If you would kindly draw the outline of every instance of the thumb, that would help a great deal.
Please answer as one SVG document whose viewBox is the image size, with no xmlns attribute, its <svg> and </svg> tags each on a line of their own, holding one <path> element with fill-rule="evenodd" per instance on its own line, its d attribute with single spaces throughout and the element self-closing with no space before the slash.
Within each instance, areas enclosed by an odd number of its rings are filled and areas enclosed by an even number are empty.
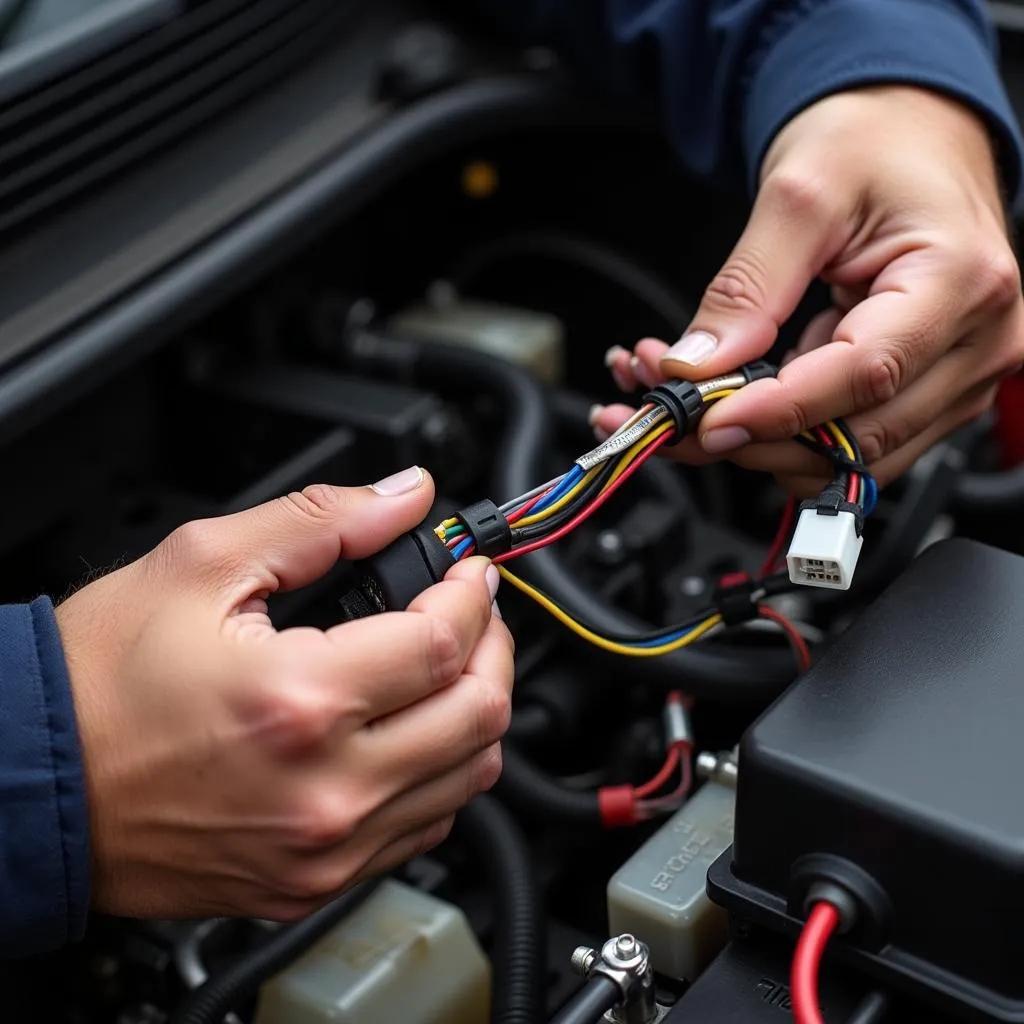
<svg viewBox="0 0 1024 1024">
<path fill-rule="evenodd" d="M 765 178 L 746 229 L 726 262 L 707 289 L 688 332 L 661 356 L 662 375 L 698 381 L 732 371 L 746 362 L 763 357 L 775 343 L 780 326 L 793 314 L 810 284 L 842 248 L 838 207 L 823 188 L 787 172 Z"/>
<path fill-rule="evenodd" d="M 342 558 L 358 559 L 374 553 L 424 520 L 432 504 L 435 489 L 427 472 L 414 466 L 371 486 L 346 488 L 318 484 L 248 510 L 223 517 L 186 524 L 167 540 L 168 554 L 179 574 L 220 588 L 243 584 L 249 593 L 237 597 L 240 601 L 255 594 L 291 590 L 310 584 L 325 574 Z"/>
</svg>

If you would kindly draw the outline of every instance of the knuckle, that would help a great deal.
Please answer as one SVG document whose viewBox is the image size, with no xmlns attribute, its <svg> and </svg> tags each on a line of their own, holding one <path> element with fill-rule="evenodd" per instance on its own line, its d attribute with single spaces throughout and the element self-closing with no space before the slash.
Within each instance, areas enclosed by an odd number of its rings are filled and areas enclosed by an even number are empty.
<svg viewBox="0 0 1024 1024">
<path fill-rule="evenodd" d="M 176 528 L 169 536 L 165 542 L 175 558 L 181 560 L 188 566 L 210 568 L 223 564 L 225 560 L 225 545 L 214 520 L 204 519 L 189 521 Z"/>
<path fill-rule="evenodd" d="M 507 731 L 511 720 L 511 697 L 506 687 L 498 683 L 487 681 L 480 686 L 476 709 L 477 739 L 481 747 L 488 746 L 501 739 Z"/>
<path fill-rule="evenodd" d="M 801 220 L 820 219 L 830 208 L 830 191 L 825 180 L 807 174 L 788 170 L 775 172 L 765 180 L 764 195 L 786 220 Z"/>
<path fill-rule="evenodd" d="M 334 793 L 307 796 L 297 809 L 291 828 L 295 840 L 304 848 L 321 849 L 332 847 L 349 839 L 358 827 L 360 816 L 354 809 L 344 805 Z M 314 896 L 318 893 L 292 893 L 301 897 L 305 895 Z"/>
<path fill-rule="evenodd" d="M 333 730 L 337 715 L 332 703 L 325 694 L 290 678 L 271 688 L 263 698 L 260 719 L 260 732 L 271 738 L 275 746 L 290 750 L 301 751 L 312 749 L 322 744 Z"/>
<path fill-rule="evenodd" d="M 1012 252 L 1002 245 L 997 253 L 987 253 L 978 263 L 980 267 L 979 279 L 987 305 L 994 310 L 1005 310 L 1021 300 L 1021 273 L 1019 265 Z"/>
<path fill-rule="evenodd" d="M 781 437 L 790 438 L 797 437 L 812 426 L 805 408 L 802 403 L 794 398 L 781 404 L 777 411 L 778 430 Z"/>
<path fill-rule="evenodd" d="M 865 463 L 873 464 L 882 458 L 896 447 L 892 440 L 891 433 L 881 421 L 874 421 L 857 428 L 857 438 Z"/>
<path fill-rule="evenodd" d="M 907 379 L 909 369 L 907 356 L 901 348 L 894 346 L 884 351 L 872 354 L 863 364 L 854 387 L 854 399 L 861 408 L 872 408 L 890 401 L 900 392 L 903 381 Z"/>
<path fill-rule="evenodd" d="M 430 675 L 435 686 L 440 686 L 454 681 L 461 673 L 463 667 L 462 648 L 459 636 L 454 626 L 448 619 L 439 617 L 429 617 L 426 644 L 426 653 Z"/>
<path fill-rule="evenodd" d="M 321 520 L 333 520 L 339 518 L 344 509 L 345 502 L 342 490 L 325 484 L 312 484 L 297 492 L 292 492 L 278 499 L 290 511 L 299 513 L 305 517 Z"/>
<path fill-rule="evenodd" d="M 486 792 L 493 788 L 500 778 L 503 766 L 502 754 L 500 744 L 495 743 L 481 755 L 480 762 L 477 768 L 475 793 Z"/>
<path fill-rule="evenodd" d="M 449 836 L 453 828 L 455 819 L 454 815 L 449 815 L 425 829 L 421 835 L 415 849 L 413 858 L 426 854 L 444 842 Z"/>
<path fill-rule="evenodd" d="M 747 252 L 736 252 L 714 278 L 705 291 L 704 307 L 727 313 L 745 313 L 763 308 L 767 300 L 766 274 L 759 260 Z"/>
</svg>

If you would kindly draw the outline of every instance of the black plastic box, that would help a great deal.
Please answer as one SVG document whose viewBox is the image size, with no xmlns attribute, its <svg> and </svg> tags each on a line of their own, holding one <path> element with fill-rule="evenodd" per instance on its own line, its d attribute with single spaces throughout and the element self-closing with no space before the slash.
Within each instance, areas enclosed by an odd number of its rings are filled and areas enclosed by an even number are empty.
<svg viewBox="0 0 1024 1024">
<path fill-rule="evenodd" d="M 971 541 L 953 540 L 930 547 L 796 686 L 779 699 L 747 733 L 741 745 L 734 844 L 708 873 L 711 898 L 750 920 L 793 935 L 800 929 L 809 880 L 835 870 L 862 895 L 865 911 L 856 929 L 834 942 L 836 956 L 875 978 L 964 1015 L 1002 1021 L 1024 1021 L 1024 657 L 1024 559 Z"/>
</svg>

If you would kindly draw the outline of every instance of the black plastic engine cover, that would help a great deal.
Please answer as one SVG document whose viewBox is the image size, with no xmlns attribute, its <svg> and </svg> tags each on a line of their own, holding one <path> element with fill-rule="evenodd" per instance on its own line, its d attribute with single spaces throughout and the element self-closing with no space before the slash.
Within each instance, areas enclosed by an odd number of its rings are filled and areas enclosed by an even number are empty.
<svg viewBox="0 0 1024 1024">
<path fill-rule="evenodd" d="M 795 935 L 803 918 L 807 887 L 812 877 L 834 874 L 861 894 L 864 911 L 856 929 L 834 942 L 836 956 L 893 985 L 970 1016 L 1003 1021 L 1024 1021 L 1024 972 L 1019 970 L 1024 928 L 1024 559 L 974 542 L 954 539 L 929 548 L 833 647 L 804 679 L 776 702 L 747 733 L 741 745 L 734 846 L 710 869 L 710 898 L 755 921 Z"/>
</svg>

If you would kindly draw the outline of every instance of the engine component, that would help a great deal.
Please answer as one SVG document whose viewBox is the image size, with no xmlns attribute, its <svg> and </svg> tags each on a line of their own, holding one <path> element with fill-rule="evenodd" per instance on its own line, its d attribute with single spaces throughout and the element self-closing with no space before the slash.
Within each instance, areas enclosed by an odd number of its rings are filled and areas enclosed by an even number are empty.
<svg viewBox="0 0 1024 1024">
<path fill-rule="evenodd" d="M 787 940 L 764 933 L 752 937 L 735 940 L 727 946 L 664 1018 L 663 1024 L 778 1024 L 790 1017 L 793 1007 L 788 975 L 792 946 Z M 848 972 L 828 965 L 821 976 L 820 1004 L 827 1021 L 839 1024 L 893 1024 L 919 1019 L 885 1002 L 874 992 L 865 997 L 863 984 Z M 928 1024 L 951 1024 L 946 1015 L 928 1015 Z"/>
<path fill-rule="evenodd" d="M 631 932 L 642 937 L 649 948 L 653 968 L 661 974 L 680 980 L 694 980 L 728 941 L 727 914 L 708 899 L 706 892 L 706 869 L 732 844 L 735 794 L 735 784 L 722 764 L 736 765 L 730 754 L 697 762 L 712 778 L 650 838 L 610 879 L 607 891 L 609 928 L 616 932 Z"/>
<path fill-rule="evenodd" d="M 547 383 L 554 384 L 561 380 L 565 358 L 564 326 L 553 315 L 490 303 L 459 298 L 443 285 L 432 289 L 429 302 L 403 311 L 388 320 L 387 327 L 397 335 L 458 345 L 519 365 Z"/>
<path fill-rule="evenodd" d="M 617 1024 L 657 1024 L 664 1012 L 657 1002 L 653 970 L 647 946 L 630 933 L 624 933 L 607 940 L 599 951 L 586 947 L 578 947 L 571 956 L 574 969 L 589 981 L 582 991 L 558 1016 L 556 1024 L 592 1024 L 608 1013 L 609 1019 Z"/>
<path fill-rule="evenodd" d="M 483 1024 L 489 1022 L 490 967 L 463 913 L 449 903 L 393 880 L 387 880 L 361 907 L 262 988 L 254 1024 L 360 1024 L 367 1021 L 397 1021 L 426 1024 L 443 1021 Z"/>
<path fill-rule="evenodd" d="M 821 921 L 822 936 L 836 928 L 835 957 L 894 988 L 925 999 L 935 1007 L 983 1014 L 990 1021 L 1024 1021 L 1024 984 L 1013 951 L 1024 937 L 1018 908 L 1024 899 L 1023 818 L 1018 788 L 1022 768 L 1019 724 L 1024 711 L 1021 671 L 1024 653 L 1019 620 L 1024 591 L 1024 558 L 958 538 L 933 545 L 833 646 L 807 677 L 778 701 L 746 734 L 741 744 L 734 845 L 709 872 L 710 897 L 743 918 L 793 935 L 811 912 L 832 906 L 831 921 Z"/>
</svg>

